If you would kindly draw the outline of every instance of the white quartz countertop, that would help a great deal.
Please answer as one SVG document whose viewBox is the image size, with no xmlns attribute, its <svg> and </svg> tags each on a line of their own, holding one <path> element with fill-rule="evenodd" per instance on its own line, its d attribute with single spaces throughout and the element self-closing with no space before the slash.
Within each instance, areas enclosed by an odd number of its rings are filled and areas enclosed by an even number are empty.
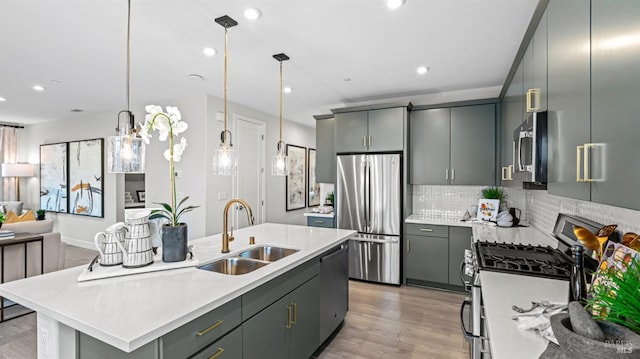
<svg viewBox="0 0 640 359">
<path fill-rule="evenodd" d="M 547 343 L 538 335 L 531 331 L 525 331 L 517 328 L 517 321 L 510 319 L 514 313 L 511 308 L 514 305 L 530 309 L 532 301 L 540 301 L 545 300 L 557 303 L 566 303 L 568 299 L 569 282 L 530 276 L 518 275 L 480 270 L 480 276 L 482 296 L 490 341 L 492 359 L 531 358 L 537 358 L 546 349 Z M 475 225 L 473 229 L 474 240 L 490 242 L 517 243 L 557 247 L 557 240 L 533 227 L 520 227 L 504 228 Z"/>
<path fill-rule="evenodd" d="M 196 246 L 194 255 L 203 263 L 231 256 L 249 247 L 249 236 L 256 236 L 256 246 L 268 244 L 299 249 L 300 251 L 247 274 L 236 276 L 226 275 L 194 268 L 186 268 L 84 282 L 77 282 L 77 277 L 86 266 L 81 266 L 7 283 L 0 285 L 1 295 L 126 352 L 130 352 L 185 324 L 316 256 L 354 235 L 356 231 L 336 229 L 276 224 L 267 223 L 234 231 L 235 241 L 230 243 L 231 253 L 221 254 L 221 234 L 188 241 Z"/>
<path fill-rule="evenodd" d="M 406 223 L 433 225 L 455 226 L 464 227 L 472 227 L 473 223 L 459 220 L 455 220 L 443 218 L 424 216 L 417 214 L 413 214 L 408 217 L 405 220 Z"/>
</svg>

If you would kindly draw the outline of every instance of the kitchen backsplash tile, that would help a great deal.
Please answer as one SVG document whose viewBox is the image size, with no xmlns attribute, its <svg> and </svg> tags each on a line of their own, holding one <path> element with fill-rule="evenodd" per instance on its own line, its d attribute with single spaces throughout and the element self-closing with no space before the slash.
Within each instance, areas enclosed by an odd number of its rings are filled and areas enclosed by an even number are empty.
<svg viewBox="0 0 640 359">
<path fill-rule="evenodd" d="M 558 213 L 566 213 L 580 216 L 602 224 L 617 224 L 620 233 L 631 232 L 640 233 L 640 211 L 633 210 L 590 202 L 561 197 L 549 194 L 547 191 L 536 191 L 530 190 L 526 191 L 526 210 L 529 223 L 535 227 L 546 233 L 551 233 Z"/>
<path fill-rule="evenodd" d="M 458 220 L 462 218 L 466 209 L 473 205 L 477 205 L 481 190 L 486 186 L 463 186 L 441 185 L 415 185 L 413 188 L 413 214 L 421 215 L 428 218 L 454 220 Z"/>
</svg>

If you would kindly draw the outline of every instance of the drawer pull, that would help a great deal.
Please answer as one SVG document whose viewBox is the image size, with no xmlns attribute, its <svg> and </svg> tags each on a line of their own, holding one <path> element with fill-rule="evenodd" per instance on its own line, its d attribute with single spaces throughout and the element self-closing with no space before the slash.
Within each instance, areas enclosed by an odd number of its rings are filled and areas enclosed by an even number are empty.
<svg viewBox="0 0 640 359">
<path fill-rule="evenodd" d="M 223 324 L 223 322 L 222 320 L 218 320 L 217 322 L 202 331 L 196 332 L 196 336 L 202 336 L 209 332 L 210 331 L 217 328 Z"/>
<path fill-rule="evenodd" d="M 326 222 L 323 220 L 314 220 L 314 223 L 320 224 L 324 224 Z"/>
<path fill-rule="evenodd" d="M 286 328 L 289 329 L 292 327 L 292 310 L 291 306 L 287 306 L 287 323 Z"/>
<path fill-rule="evenodd" d="M 213 355 L 208 358 L 211 359 L 215 359 L 219 357 L 224 351 L 224 349 L 222 348 L 218 348 L 218 349 Z"/>
<path fill-rule="evenodd" d="M 425 232 L 433 232 L 433 229 L 427 228 L 420 228 L 420 231 Z"/>
<path fill-rule="evenodd" d="M 293 315 L 292 324 L 297 324 L 297 305 L 296 303 L 292 303 L 291 305 L 293 309 Z"/>
</svg>

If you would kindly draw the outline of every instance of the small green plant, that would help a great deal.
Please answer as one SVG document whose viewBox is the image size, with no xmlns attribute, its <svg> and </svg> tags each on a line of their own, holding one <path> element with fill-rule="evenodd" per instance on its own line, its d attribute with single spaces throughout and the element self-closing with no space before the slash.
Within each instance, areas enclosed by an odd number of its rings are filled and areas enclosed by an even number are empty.
<svg viewBox="0 0 640 359">
<path fill-rule="evenodd" d="M 37 218 L 41 220 L 44 219 L 45 219 L 46 211 L 43 209 L 38 209 L 36 212 Z"/>
<path fill-rule="evenodd" d="M 334 203 L 335 196 L 334 192 L 329 192 L 326 197 L 326 201 L 329 201 L 333 207 Z"/>
<path fill-rule="evenodd" d="M 504 190 L 499 187 L 494 186 L 490 186 L 483 189 L 482 188 L 481 194 L 483 198 L 488 199 L 497 199 L 501 201 L 499 202 L 503 202 L 507 199 L 507 195 L 504 191 Z"/>
<path fill-rule="evenodd" d="M 5 214 L 1 211 L 0 212 L 0 224 L 4 222 L 6 219 L 6 218 Z"/>
<path fill-rule="evenodd" d="M 595 314 L 595 316 L 624 326 L 640 334 L 640 261 L 635 258 L 631 258 L 626 272 L 614 271 L 613 273 L 608 271 L 599 271 L 601 278 L 598 284 L 593 285 L 591 289 L 592 296 L 588 301 L 587 306 L 588 310 Z"/>
</svg>

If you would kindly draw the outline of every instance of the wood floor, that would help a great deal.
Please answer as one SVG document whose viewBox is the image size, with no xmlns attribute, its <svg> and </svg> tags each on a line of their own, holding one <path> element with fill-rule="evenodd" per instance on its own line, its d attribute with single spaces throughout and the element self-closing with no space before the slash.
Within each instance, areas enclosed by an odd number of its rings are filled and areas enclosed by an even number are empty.
<svg viewBox="0 0 640 359">
<path fill-rule="evenodd" d="M 459 294 L 413 287 L 399 287 L 350 281 L 350 305 L 348 315 L 342 328 L 338 334 L 319 355 L 318 359 L 329 359 L 346 358 L 353 359 L 394 358 L 428 359 L 435 358 L 469 358 L 468 345 L 462 337 L 459 320 L 459 308 L 464 296 Z M 0 324 L 0 359 L 33 359 L 37 358 L 36 343 L 36 314 L 30 314 Z M 77 247 L 66 246 L 65 268 L 89 263 L 97 252 Z"/>
</svg>

